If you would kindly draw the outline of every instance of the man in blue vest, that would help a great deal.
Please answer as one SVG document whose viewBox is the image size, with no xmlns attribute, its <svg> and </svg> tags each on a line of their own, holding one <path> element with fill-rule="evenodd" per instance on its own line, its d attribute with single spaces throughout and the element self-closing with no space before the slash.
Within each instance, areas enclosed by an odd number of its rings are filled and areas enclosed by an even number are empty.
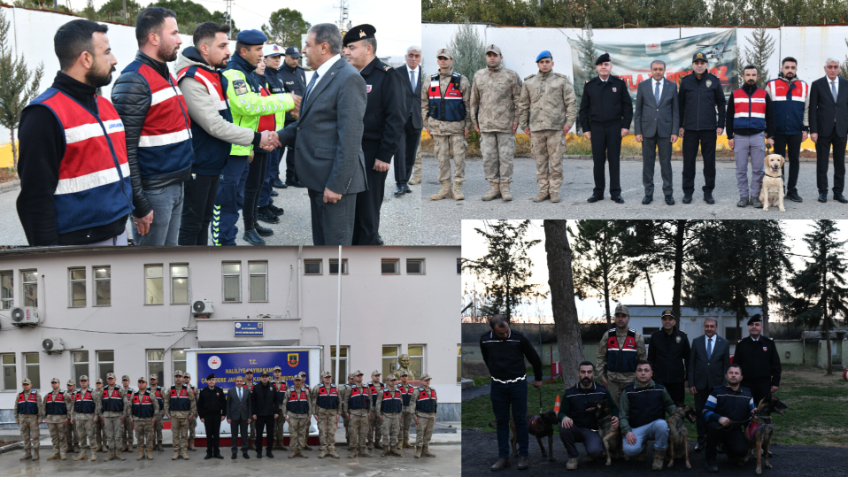
<svg viewBox="0 0 848 477">
<path fill-rule="evenodd" d="M 415 458 L 428 457 L 435 457 L 437 456 L 429 451 L 429 446 L 437 414 L 437 408 L 438 404 L 436 391 L 430 387 L 431 377 L 427 374 L 423 374 L 420 379 L 422 385 L 415 390 L 412 398 L 415 408 L 416 442 Z"/>
<path fill-rule="evenodd" d="M 613 429 L 617 428 L 619 424 L 619 410 L 607 389 L 594 383 L 594 365 L 588 361 L 583 361 L 578 366 L 579 383 L 565 391 L 565 397 L 562 401 L 558 417 L 561 422 L 560 437 L 565 447 L 569 457 L 566 467 L 569 471 L 577 469 L 579 456 L 575 443 L 582 442 L 586 450 L 587 458 L 599 458 L 604 451 L 604 446 L 600 435 L 594 430 L 599 428 L 594 408 L 596 401 L 606 399 L 610 406 L 612 416 L 611 421 Z"/>
<path fill-rule="evenodd" d="M 40 437 L 39 424 L 44 421 L 45 413 L 43 401 L 37 390 L 32 390 L 32 383 L 28 378 L 22 381 L 23 390 L 18 395 L 15 403 L 14 412 L 14 417 L 15 423 L 19 425 L 25 453 L 19 460 L 39 460 Z"/>
<path fill-rule="evenodd" d="M 597 355 L 597 370 L 603 386 L 608 388 L 616 405 L 619 405 L 622 391 L 628 385 L 632 383 L 635 377 L 636 365 L 638 361 L 646 359 L 646 350 L 643 338 L 639 332 L 628 328 L 629 322 L 629 309 L 624 305 L 619 305 L 614 309 L 615 327 L 604 333 L 599 345 Z"/>
<path fill-rule="evenodd" d="M 785 181 L 786 198 L 795 202 L 802 202 L 802 198 L 798 194 L 796 186 L 798 182 L 800 149 L 801 143 L 807 139 L 809 130 L 808 116 L 810 95 L 810 88 L 808 84 L 797 77 L 797 60 L 792 57 L 787 57 L 782 60 L 781 73 L 779 77 L 768 82 L 765 88 L 769 95 L 774 107 L 774 152 L 786 158 L 789 164 L 789 173 Z"/>
<path fill-rule="evenodd" d="M 131 417 L 131 421 L 136 433 L 138 443 L 139 453 L 137 460 L 141 460 L 145 458 L 145 452 L 148 460 L 153 460 L 152 452 L 153 448 L 154 432 L 154 421 L 160 410 L 158 400 L 147 386 L 147 381 L 143 375 L 138 380 L 138 390 L 130 395 Z"/>
<path fill-rule="evenodd" d="M 748 421 L 755 410 L 753 397 L 749 389 L 740 386 L 743 378 L 740 365 L 731 364 L 725 374 L 726 383 L 712 389 L 703 410 L 704 419 L 707 423 L 706 455 L 708 472 L 717 472 L 718 468 L 716 463 L 717 447 L 720 442 L 728 458 L 736 460 L 740 463 L 744 463 L 749 450 L 743 427 Z"/>
<path fill-rule="evenodd" d="M 45 422 L 47 423 L 53 446 L 53 454 L 46 460 L 53 460 L 57 459 L 66 460 L 69 444 L 67 440 L 67 427 L 69 423 L 68 411 L 72 404 L 72 399 L 70 394 L 63 391 L 60 387 L 60 383 L 57 377 L 51 380 L 52 391 L 44 396 Z M 71 442 L 71 451 L 73 451 L 73 447 Z"/>
<path fill-rule="evenodd" d="M 624 436 L 623 443 L 623 451 L 627 457 L 636 457 L 639 461 L 644 460 L 647 441 L 654 440 L 654 456 L 652 470 L 662 470 L 666 451 L 669 427 L 665 419 L 665 413 L 671 414 L 677 407 L 664 387 L 652 380 L 653 372 L 649 362 L 642 360 L 637 363 L 636 380 L 627 386 L 622 393 L 620 407 L 620 422 L 621 432 Z"/>
</svg>

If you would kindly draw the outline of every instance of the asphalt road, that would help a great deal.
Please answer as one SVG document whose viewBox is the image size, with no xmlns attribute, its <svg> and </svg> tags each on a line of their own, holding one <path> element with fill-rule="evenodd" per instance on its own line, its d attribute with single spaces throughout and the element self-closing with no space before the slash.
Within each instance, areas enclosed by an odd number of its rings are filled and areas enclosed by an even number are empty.
<svg viewBox="0 0 848 477">
<path fill-rule="evenodd" d="M 395 189 L 394 172 L 390 169 L 386 183 L 384 200 L 381 212 L 380 233 L 386 245 L 429 245 L 423 238 L 421 219 L 421 185 L 410 186 L 413 192 L 397 198 L 393 195 Z M 311 216 L 307 189 L 290 187 L 286 189 L 277 189 L 280 195 L 273 200 L 275 205 L 283 208 L 285 212 L 278 224 L 261 224 L 275 231 L 273 236 L 265 238 L 267 245 L 312 245 L 311 224 Z M 20 223 L 15 204 L 20 189 L 0 193 L 0 245 L 27 245 L 26 237 Z M 242 220 L 238 219 L 239 232 L 236 245 L 248 245 L 242 239 Z M 128 231 L 133 224 L 128 221 Z"/>
<path fill-rule="evenodd" d="M 771 462 L 773 469 L 763 469 L 763 476 L 770 477 L 848 476 L 848 449 L 844 448 L 805 446 L 773 446 Z M 462 476 L 493 476 L 489 468 L 497 459 L 497 433 L 470 429 L 462 429 Z M 549 462 L 541 456 L 540 448 L 534 437 L 530 436 L 529 447 L 530 467 L 525 473 L 516 469 L 517 458 L 511 458 L 512 467 L 495 474 L 499 477 L 520 476 L 536 477 L 566 474 L 567 455 L 558 435 L 554 435 L 553 452 L 556 462 Z M 583 446 L 578 443 L 577 448 L 581 452 L 579 466 L 574 475 L 658 475 L 651 467 L 653 453 L 651 441 L 647 462 L 616 460 L 608 468 L 602 460 L 586 464 Z M 672 469 L 664 468 L 662 474 L 701 475 L 713 475 L 706 472 L 704 452 L 696 452 L 690 449 L 691 470 L 686 468 L 683 460 L 676 460 Z M 756 462 L 751 459 L 743 468 L 729 462 L 726 457 L 718 455 L 719 475 L 751 476 L 755 474 Z M 543 444 L 547 447 L 547 439 L 543 439 Z M 693 450 L 695 444 L 690 442 Z"/>
<path fill-rule="evenodd" d="M 751 207 L 741 208 L 736 207 L 739 195 L 736 187 L 735 164 L 730 162 L 717 162 L 716 188 L 713 193 L 716 203 L 711 205 L 705 203 L 700 189 L 703 185 L 702 164 L 699 160 L 692 204 L 682 205 L 681 175 L 683 162 L 677 160 L 672 163 L 676 205 L 667 206 L 662 199 L 660 171 L 656 165 L 654 202 L 648 206 L 640 204 L 644 195 L 641 161 L 630 160 L 622 161 L 620 174 L 624 204 L 616 204 L 609 199 L 608 183 L 605 200 L 592 204 L 586 202 L 594 187 L 591 160 L 571 159 L 564 161 L 564 179 L 561 191 L 562 201 L 556 205 L 550 202 L 534 203 L 532 199 L 538 191 L 535 175 L 535 161 L 530 158 L 515 158 L 512 189 L 513 201 L 505 202 L 499 199 L 485 203 L 480 199 L 488 190 L 489 186 L 484 177 L 482 159 L 476 158 L 466 159 L 466 180 L 463 187 L 464 201 L 449 200 L 431 201 L 428 197 L 440 190 L 437 179 L 437 161 L 433 155 L 423 155 L 422 160 L 423 175 L 422 214 L 426 243 L 438 245 L 456 245 L 460 243 L 460 219 L 467 219 L 699 219 L 848 219 L 848 206 L 829 199 L 826 204 L 818 203 L 815 179 L 815 163 L 801 163 L 798 189 L 804 203 L 785 201 L 786 213 L 771 207 L 768 212 Z"/>
</svg>

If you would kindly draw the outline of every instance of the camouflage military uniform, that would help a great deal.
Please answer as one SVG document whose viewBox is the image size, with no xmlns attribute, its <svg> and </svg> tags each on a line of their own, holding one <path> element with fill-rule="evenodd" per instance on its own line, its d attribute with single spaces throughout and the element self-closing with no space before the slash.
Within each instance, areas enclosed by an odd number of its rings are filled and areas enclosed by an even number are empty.
<svg viewBox="0 0 848 477">
<path fill-rule="evenodd" d="M 76 428 L 77 427 L 69 423 L 65 426 L 66 432 L 66 440 L 69 452 L 79 452 L 80 448 L 79 437 Z M 67 382 L 68 389 L 65 391 L 69 396 L 73 403 L 73 397 L 75 393 L 75 383 L 72 379 Z M 70 406 L 69 408 L 68 414 L 70 415 Z"/>
<path fill-rule="evenodd" d="M 516 147 L 513 123 L 517 123 L 516 108 L 520 99 L 522 83 L 517 73 L 500 65 L 496 67 L 489 67 L 475 72 L 470 103 L 470 115 L 473 125 L 479 128 L 485 178 L 490 184 L 490 191 L 485 195 L 483 200 L 489 200 L 501 196 L 500 188 L 504 188 L 508 194 L 513 172 L 513 161 Z"/>
<path fill-rule="evenodd" d="M 402 406 L 402 399 L 393 377 L 388 377 L 386 385 L 378 395 L 377 399 L 376 408 L 379 414 L 382 428 L 382 434 L 383 456 L 392 454 L 401 455 L 398 445 L 398 439 L 400 428 L 400 420 L 402 413 L 402 407 L 401 412 L 397 412 L 385 411 L 382 409 L 385 396 L 388 393 L 393 399 L 399 399 Z"/>
<path fill-rule="evenodd" d="M 188 421 L 188 444 L 187 449 L 190 451 L 196 451 L 195 445 L 196 433 L 196 429 L 198 420 L 198 416 L 196 411 L 189 416 Z M 194 395 L 196 400 L 198 392 L 194 385 L 188 384 L 191 391 Z"/>
<path fill-rule="evenodd" d="M 567 125 L 572 126 L 575 122 L 577 114 L 576 96 L 570 79 L 564 75 L 552 71 L 545 73 L 538 73 L 525 78 L 518 107 L 519 127 L 522 131 L 529 127 L 531 134 L 531 147 L 536 163 L 539 192 L 534 201 L 539 202 L 550 196 L 553 202 L 559 202 L 559 191 L 563 181 L 562 156 L 565 152 L 562 148 L 564 141 L 563 127 Z"/>
<path fill-rule="evenodd" d="M 93 434 L 88 434 L 91 439 L 90 445 L 92 443 L 92 453 L 97 452 L 107 452 L 107 441 L 105 431 L 105 425 L 102 420 L 95 419 L 93 423 Z M 100 387 L 95 389 L 95 393 L 99 398 L 102 392 L 102 382 Z M 100 381 L 99 377 L 97 381 Z"/>
<path fill-rule="evenodd" d="M 121 435 L 120 442 L 123 451 L 134 451 L 134 440 L 132 419 L 125 419 Z M 132 387 L 128 386 L 123 389 L 129 402 L 131 397 L 135 391 Z M 123 377 L 129 379 L 128 375 Z"/>
<path fill-rule="evenodd" d="M 130 408 L 124 388 L 116 385 L 114 387 L 106 385 L 101 393 L 101 407 L 102 413 L 100 418 L 104 421 L 104 425 L 106 432 L 107 443 L 109 450 L 109 456 L 105 459 L 108 461 L 117 457 L 120 460 L 125 460 L 122 453 L 122 440 L 124 421 L 130 419 Z M 121 410 L 110 410 L 106 400 L 104 399 L 114 399 L 113 395 L 116 390 L 121 402 Z"/>
<path fill-rule="evenodd" d="M 99 393 L 96 389 L 84 388 L 74 393 L 74 406 L 71 406 L 70 415 L 74 425 L 80 438 L 80 445 L 81 449 L 79 455 L 73 459 L 79 461 L 87 458 L 87 451 L 90 447 L 92 451 L 91 461 L 97 461 L 96 450 L 100 445 L 96 444 L 95 431 L 95 422 L 100 422 L 101 409 L 102 403 L 102 387 Z M 83 412 L 83 406 L 85 403 L 85 397 L 88 392 L 94 405 L 93 412 Z M 105 449 L 106 440 L 104 436 L 102 443 Z M 78 404 L 80 407 L 79 411 L 77 408 Z M 105 429 L 105 425 L 101 426 Z"/>
<path fill-rule="evenodd" d="M 23 391 L 17 395 L 14 410 L 14 420 L 20 424 L 20 432 L 23 440 L 25 455 L 20 460 L 32 459 L 37 461 L 39 458 L 40 438 L 39 421 L 43 421 L 45 416 L 44 402 L 36 389 L 29 392 Z M 35 401 L 35 406 L 30 405 Z M 31 398 L 32 394 L 36 397 Z M 29 382 L 28 378 L 25 382 Z M 34 413 L 29 411 L 37 411 Z"/>
<path fill-rule="evenodd" d="M 145 455 L 145 448 L 148 461 L 153 459 L 152 453 L 154 441 L 154 424 L 155 416 L 160 414 L 160 410 L 158 400 L 148 387 L 143 393 L 139 390 L 129 399 L 132 407 L 132 400 L 138 397 L 141 402 L 145 395 L 152 401 L 153 413 L 153 417 L 140 417 L 133 415 L 131 421 L 131 426 L 135 426 L 136 438 L 139 449 L 139 455 L 137 460 L 142 460 Z"/>
<path fill-rule="evenodd" d="M 311 394 L 311 407 L 316 417 L 319 433 L 319 439 L 321 450 L 319 458 L 323 458 L 329 455 L 336 458 L 340 458 L 335 451 L 335 432 L 339 414 L 340 404 L 343 395 L 337 387 L 333 384 L 328 385 L 323 383 L 313 388 Z M 336 400 L 332 400 L 332 393 L 336 392 Z M 330 376 L 330 373 L 325 372 L 323 376 Z"/>
<path fill-rule="evenodd" d="M 155 378 L 156 374 L 150 375 L 151 382 L 148 388 L 151 392 L 151 394 L 155 394 L 159 390 L 161 398 L 157 398 L 159 409 L 154 418 L 152 427 L 153 431 L 153 447 L 160 451 L 164 450 L 162 445 L 163 427 L 164 399 L 164 390 L 158 384 L 158 378 Z M 152 384 L 152 379 L 157 379 L 157 385 Z"/>
<path fill-rule="evenodd" d="M 403 401 L 404 402 L 400 425 L 400 437 L 399 437 L 401 448 L 411 448 L 409 437 L 411 427 L 414 420 L 415 403 L 412 399 L 415 388 L 408 384 L 403 384 L 402 382 L 398 384 L 398 386 L 402 393 Z"/>
<path fill-rule="evenodd" d="M 307 413 L 299 413 L 289 410 L 287 414 L 289 426 L 290 441 L 289 445 L 291 452 L 288 458 L 293 458 L 298 456 L 307 457 L 302 451 L 305 448 L 307 436 L 312 414 L 311 401 L 311 397 L 305 400 Z M 287 405 L 290 403 L 296 403 L 298 399 L 292 400 L 293 393 L 305 391 L 309 393 L 308 387 L 304 385 L 299 386 L 296 380 L 295 385 L 289 388 L 286 398 Z"/>
<path fill-rule="evenodd" d="M 179 456 L 188 461 L 187 447 L 188 445 L 188 421 L 190 416 L 197 416 L 196 400 L 195 395 L 190 388 L 182 383 L 173 385 L 173 390 L 178 394 L 183 388 L 188 388 L 189 410 L 170 410 L 171 392 L 170 388 L 163 394 L 165 407 L 165 414 L 170 417 L 174 449 L 174 455 L 171 460 L 176 460 Z"/>
<path fill-rule="evenodd" d="M 419 146 L 418 146 L 411 176 L 409 183 L 411 185 L 415 185 L 421 183 L 421 146 L 419 141 Z"/>
<path fill-rule="evenodd" d="M 286 401 L 285 397 L 287 396 L 288 384 L 285 378 L 280 377 L 280 379 L 274 381 L 275 384 L 282 397 L 278 407 L 278 417 L 275 422 L 274 437 L 275 435 L 274 443 L 275 447 L 282 450 L 286 450 L 284 443 L 284 431 L 286 412 L 285 401 Z"/>
<path fill-rule="evenodd" d="M 606 386 L 610 392 L 617 407 L 618 405 L 624 388 L 635 381 L 635 372 L 615 372 L 607 370 L 606 355 L 610 331 L 605 332 L 599 344 L 597 355 L 597 368 L 600 378 L 608 380 L 608 386 Z M 643 337 L 639 332 L 634 331 L 637 350 L 637 361 L 646 359 L 646 350 Z M 628 334 L 629 328 L 622 330 L 615 328 L 615 335 L 621 350 Z"/>
<path fill-rule="evenodd" d="M 415 457 L 418 458 L 423 455 L 429 457 L 435 457 L 435 455 L 429 452 L 429 445 L 432 435 L 437 415 L 437 398 L 436 391 L 429 386 L 430 380 L 429 375 L 424 374 L 421 380 L 425 386 L 421 386 L 415 389 L 412 399 L 413 406 L 415 407 L 416 427 L 416 452 Z M 425 411 L 429 407 L 432 412 Z"/>
<path fill-rule="evenodd" d="M 342 413 L 349 416 L 349 428 L 350 434 L 349 449 L 351 452 L 351 457 L 355 457 L 359 453 L 364 456 L 370 455 L 367 451 L 367 437 L 369 432 L 368 409 L 371 405 L 371 398 L 369 392 L 369 386 L 363 383 L 358 384 L 354 383 L 348 389 L 342 402 Z M 360 400 L 359 404 L 359 408 L 351 409 L 351 399 Z M 356 394 L 354 397 L 354 390 Z"/>
<path fill-rule="evenodd" d="M 367 445 L 369 449 L 377 448 L 381 448 L 381 438 L 382 434 L 379 416 L 379 409 L 376 405 L 377 397 L 382 390 L 385 384 L 378 381 L 376 382 L 370 381 L 372 382 L 367 383 L 371 397 L 371 405 L 368 417 L 369 427 L 367 437 Z"/>
<path fill-rule="evenodd" d="M 351 386 L 355 384 L 354 378 L 353 374 L 348 374 L 348 383 L 343 386 L 340 390 L 340 399 L 343 403 L 345 401 L 347 394 L 350 390 Z M 349 417 L 345 417 L 345 413 L 339 411 L 342 416 L 343 423 L 345 430 L 345 439 L 348 446 L 350 445 L 349 420 L 350 421 Z"/>
<path fill-rule="evenodd" d="M 53 390 L 45 396 L 44 400 L 45 414 L 45 423 L 47 423 L 53 447 L 53 454 L 46 460 L 52 460 L 59 458 L 66 461 L 66 455 L 68 451 L 69 445 L 67 438 L 67 428 L 70 427 L 69 422 L 69 411 L 73 402 L 70 394 L 60 389 Z M 65 409 L 65 414 L 48 414 L 48 401 L 55 407 L 56 403 L 64 403 Z M 71 445 L 71 451 L 73 452 L 72 442 Z"/>
<path fill-rule="evenodd" d="M 472 126 L 468 113 L 464 119 L 457 121 L 442 121 L 429 116 L 429 88 L 422 87 L 422 125 L 432 135 L 434 142 L 434 151 L 438 160 L 438 179 L 443 188 L 435 195 L 431 196 L 431 200 L 439 200 L 445 198 L 453 197 L 458 200 L 464 198 L 461 194 L 461 186 L 465 179 L 465 154 L 467 150 L 467 144 L 464 131 Z M 463 75 L 460 80 L 460 91 L 466 111 L 470 110 L 469 106 L 471 91 L 468 79 Z M 440 90 L 443 94 L 451 81 L 453 71 L 448 72 L 439 72 L 439 80 Z M 451 171 L 450 162 L 451 152 L 452 150 L 455 167 L 453 185 L 453 191 L 451 191 Z"/>
</svg>

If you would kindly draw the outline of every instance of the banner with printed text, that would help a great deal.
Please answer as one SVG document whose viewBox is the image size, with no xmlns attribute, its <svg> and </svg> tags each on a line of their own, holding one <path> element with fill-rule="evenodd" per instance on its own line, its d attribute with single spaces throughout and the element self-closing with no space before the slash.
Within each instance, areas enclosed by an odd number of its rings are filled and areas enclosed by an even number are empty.
<svg viewBox="0 0 848 477">
<path fill-rule="evenodd" d="M 201 379 L 214 372 L 216 379 L 216 385 L 225 389 L 234 388 L 236 376 L 244 376 L 246 371 L 252 370 L 254 374 L 254 379 L 258 381 L 262 372 L 266 370 L 273 381 L 273 370 L 276 366 L 280 366 L 282 370 L 282 375 L 288 382 L 289 386 L 293 386 L 293 377 L 302 371 L 307 373 L 306 384 L 311 385 L 319 382 L 317 375 L 313 380 L 309 373 L 309 352 L 305 350 L 287 350 L 283 351 L 267 350 L 244 350 L 246 351 L 197 352 L 197 376 Z"/>
</svg>

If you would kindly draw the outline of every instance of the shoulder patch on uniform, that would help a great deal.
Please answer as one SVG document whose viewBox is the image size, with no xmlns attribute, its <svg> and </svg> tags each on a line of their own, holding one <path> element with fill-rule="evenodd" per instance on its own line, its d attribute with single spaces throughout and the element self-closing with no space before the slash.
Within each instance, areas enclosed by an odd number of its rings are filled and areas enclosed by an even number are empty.
<svg viewBox="0 0 848 477">
<path fill-rule="evenodd" d="M 248 91 L 246 83 L 244 79 L 235 79 L 232 84 L 233 84 L 234 92 L 238 95 L 245 95 Z"/>
<path fill-rule="evenodd" d="M 392 68 L 389 66 L 384 64 L 383 67 L 384 70 L 386 71 L 390 71 Z"/>
</svg>

